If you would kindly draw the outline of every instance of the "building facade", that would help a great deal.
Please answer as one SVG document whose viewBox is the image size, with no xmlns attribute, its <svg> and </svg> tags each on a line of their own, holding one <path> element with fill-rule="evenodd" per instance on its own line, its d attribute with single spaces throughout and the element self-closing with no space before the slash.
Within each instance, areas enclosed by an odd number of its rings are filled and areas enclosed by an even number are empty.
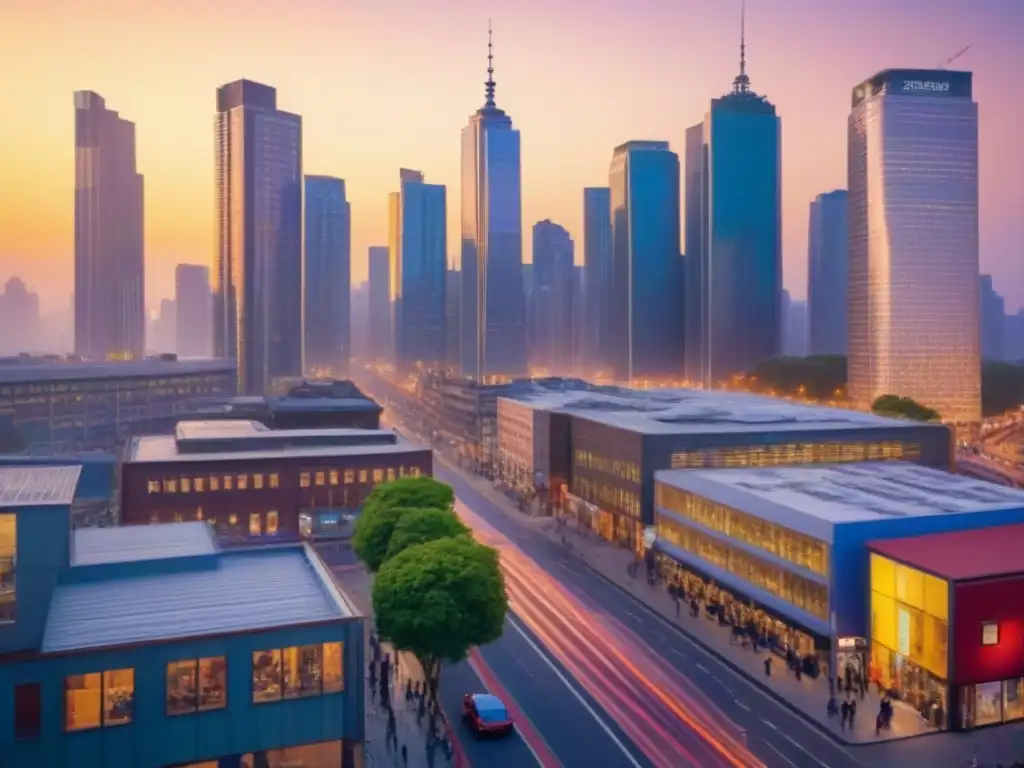
<svg viewBox="0 0 1024 768">
<path fill-rule="evenodd" d="M 632 141 L 615 148 L 609 172 L 612 237 L 612 318 L 611 373 L 621 383 L 637 383 L 647 380 L 678 380 L 683 374 L 683 275 L 680 247 L 679 196 L 679 158 L 669 148 L 668 141 Z"/>
<path fill-rule="evenodd" d="M 980 308 L 981 352 L 983 360 L 1006 360 L 1005 328 L 1006 324 L 1005 299 L 994 289 L 992 277 L 988 275 L 981 275 L 980 290 Z"/>
<path fill-rule="evenodd" d="M 144 181 L 136 166 L 136 146 L 135 125 L 107 108 L 103 98 L 90 90 L 75 92 L 75 260 L 74 321 L 76 354 L 94 361 L 139 359 L 143 356 L 145 340 L 144 216 Z"/>
<path fill-rule="evenodd" d="M 303 304 L 302 117 L 278 109 L 276 89 L 244 79 L 218 88 L 215 124 L 215 190 L 218 242 L 213 273 L 213 356 L 237 359 L 239 393 L 255 395 L 267 393 L 275 379 L 303 375 Z"/>
<path fill-rule="evenodd" d="M 538 369 L 550 375 L 569 374 L 574 366 L 575 352 L 573 346 L 574 335 L 575 297 L 574 244 L 568 230 L 554 222 L 545 219 L 533 226 L 533 283 L 529 298 L 530 356 L 531 369 Z"/>
<path fill-rule="evenodd" d="M 520 137 L 509 116 L 496 106 L 490 39 L 488 45 L 488 75 L 485 104 L 472 117 L 462 132 L 461 293 L 462 374 L 479 380 L 520 376 L 526 373 L 526 317 L 525 296 L 519 287 L 523 285 Z"/>
<path fill-rule="evenodd" d="M 963 424 L 981 420 L 978 229 L 978 107 L 972 97 L 972 74 L 943 70 L 885 70 L 853 88 L 848 127 L 849 247 L 849 398 L 865 407 L 884 394 L 910 397 L 939 412 L 942 419 Z"/>
<path fill-rule="evenodd" d="M 344 376 L 348 374 L 351 351 L 351 207 L 347 200 L 344 180 L 336 177 L 306 175 L 305 180 L 305 311 L 304 319 L 305 371 L 330 376 Z"/>
<path fill-rule="evenodd" d="M 379 363 L 391 360 L 392 336 L 391 326 L 392 318 L 390 295 L 390 267 L 389 248 L 385 246 L 371 246 L 368 253 L 369 267 L 368 289 L 369 293 L 369 315 L 370 361 Z"/>
<path fill-rule="evenodd" d="M 612 335 L 612 252 L 611 193 L 608 187 L 584 188 L 583 196 L 584 214 L 584 266 L 585 334 L 583 339 L 584 369 L 588 374 L 600 374 L 606 371 L 610 360 L 608 352 Z"/>
<path fill-rule="evenodd" d="M 685 136 L 685 165 L 683 181 L 685 233 L 684 251 L 685 293 L 684 316 L 685 321 L 684 338 L 685 377 L 691 385 L 704 385 L 710 378 L 706 369 L 708 360 L 707 347 L 708 287 L 706 241 L 709 225 L 709 196 L 708 145 L 705 139 L 705 124 L 701 123 L 687 128 Z"/>
<path fill-rule="evenodd" d="M 176 351 L 179 356 L 193 358 L 207 358 L 211 356 L 212 296 L 210 286 L 210 270 L 206 266 L 191 264 L 177 264 L 175 272 L 176 335 Z"/>
<path fill-rule="evenodd" d="M 807 290 L 809 353 L 813 355 L 845 355 L 847 350 L 848 235 L 847 218 L 848 197 L 846 190 L 836 190 L 817 196 L 810 206 L 808 250 L 808 286 Z"/>
<path fill-rule="evenodd" d="M 447 339 L 447 264 L 446 189 L 443 185 L 427 184 L 421 172 L 403 169 L 400 173 L 400 191 L 389 195 L 390 246 L 389 251 L 390 302 L 392 313 L 394 363 L 399 370 L 408 371 L 418 367 L 438 368 L 445 364 Z"/>
</svg>

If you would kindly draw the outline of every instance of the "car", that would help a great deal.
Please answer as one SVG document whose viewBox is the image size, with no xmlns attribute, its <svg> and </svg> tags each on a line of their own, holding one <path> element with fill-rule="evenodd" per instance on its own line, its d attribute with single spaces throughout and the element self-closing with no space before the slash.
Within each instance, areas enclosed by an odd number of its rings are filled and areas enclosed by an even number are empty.
<svg viewBox="0 0 1024 768">
<path fill-rule="evenodd" d="M 464 695 L 462 711 L 464 718 L 477 735 L 487 735 L 504 736 L 512 732 L 514 725 L 506 707 L 498 697 L 491 694 L 473 693 L 468 693 Z"/>
</svg>

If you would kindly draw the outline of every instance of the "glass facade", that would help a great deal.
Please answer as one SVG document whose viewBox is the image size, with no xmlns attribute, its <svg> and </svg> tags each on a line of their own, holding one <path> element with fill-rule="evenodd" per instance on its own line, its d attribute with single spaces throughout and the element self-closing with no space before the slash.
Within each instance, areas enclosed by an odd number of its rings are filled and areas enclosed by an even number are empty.
<svg viewBox="0 0 1024 768">
<path fill-rule="evenodd" d="M 17 515 L 13 513 L 2 513 L 0 517 L 0 624 L 15 621 L 17 613 Z"/>
<path fill-rule="evenodd" d="M 226 658 L 219 656 L 173 662 L 167 665 L 166 711 L 169 716 L 183 715 L 223 708 L 227 706 L 226 670 Z"/>
<path fill-rule="evenodd" d="M 584 254 L 585 336 L 584 341 L 586 353 L 584 359 L 594 373 L 601 372 L 608 364 L 607 355 L 612 334 L 612 303 L 613 299 L 611 222 L 610 213 L 611 204 L 610 189 L 606 187 L 584 188 Z"/>
<path fill-rule="evenodd" d="M 961 704 L 960 727 L 964 729 L 1015 721 L 1024 720 L 1024 678 L 1016 678 L 960 687 L 959 700 Z"/>
<path fill-rule="evenodd" d="M 340 692 L 344 690 L 343 663 L 343 643 L 336 642 L 253 652 L 252 661 L 252 691 L 254 703 L 264 703 Z"/>
<path fill-rule="evenodd" d="M 978 108 L 971 95 L 970 74 L 940 70 L 919 72 L 888 71 L 856 87 L 848 127 L 849 209 L 849 397 L 865 406 L 884 393 L 908 396 L 938 411 L 946 421 L 975 422 L 981 417 L 980 391 L 978 155 Z"/>
<path fill-rule="evenodd" d="M 135 690 L 134 669 L 119 669 L 102 672 L 68 676 L 65 680 L 65 731 L 74 731 L 127 724 L 132 722 Z"/>
<path fill-rule="evenodd" d="M 785 466 L 799 464 L 831 464 L 881 460 L 899 460 L 918 462 L 921 458 L 921 448 L 920 444 L 885 441 L 875 442 L 787 443 L 771 445 L 737 446 L 675 452 L 671 456 L 671 469 L 699 469 Z"/>
<path fill-rule="evenodd" d="M 305 242 L 304 247 L 305 269 L 305 371 L 324 376 L 347 376 L 350 353 L 351 212 L 343 179 L 326 176 L 305 176 Z"/>
<path fill-rule="evenodd" d="M 602 538 L 616 543 L 623 547 L 640 551 L 644 525 L 642 520 L 640 472 L 640 466 L 633 461 L 605 456 L 592 451 L 578 449 L 574 453 L 570 489 L 575 501 L 570 507 L 581 523 L 597 532 Z"/>
<path fill-rule="evenodd" d="M 847 287 L 848 237 L 847 216 L 848 196 L 846 190 L 838 190 L 818 196 L 810 205 L 808 253 L 808 331 L 809 353 L 813 355 L 828 354 L 846 355 L 847 346 Z"/>
<path fill-rule="evenodd" d="M 358 743 L 335 741 L 284 748 L 267 750 L 256 754 L 249 752 L 231 760 L 237 759 L 238 768 L 337 768 L 346 764 L 343 755 L 351 749 L 352 765 L 356 768 L 364 768 L 362 744 Z M 214 759 L 213 761 L 191 764 L 179 768 L 220 768 L 224 764 Z"/>
</svg>

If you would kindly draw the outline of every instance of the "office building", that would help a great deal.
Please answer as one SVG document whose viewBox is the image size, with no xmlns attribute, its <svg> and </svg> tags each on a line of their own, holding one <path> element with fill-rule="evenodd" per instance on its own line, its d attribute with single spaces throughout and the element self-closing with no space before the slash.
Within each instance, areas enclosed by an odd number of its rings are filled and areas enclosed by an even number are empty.
<svg viewBox="0 0 1024 768">
<path fill-rule="evenodd" d="M 210 272 L 208 267 L 194 264 L 177 264 L 175 272 L 175 302 L 177 307 L 176 322 L 176 352 L 180 357 L 197 358 L 206 358 L 211 356 L 210 338 L 212 319 L 212 298 L 210 286 Z"/>
<path fill-rule="evenodd" d="M 457 268 L 450 267 L 446 274 L 446 349 L 445 366 L 446 370 L 453 371 L 458 369 L 460 361 L 460 345 L 461 341 L 460 330 L 461 306 L 461 276 Z"/>
<path fill-rule="evenodd" d="M 38 346 L 42 341 L 39 297 L 37 293 L 30 291 L 22 279 L 17 277 L 11 277 L 5 284 L 0 296 L 0 328 L 18 328 L 17 334 L 6 333 L 0 340 L 0 355 L 15 355 L 40 351 Z"/>
<path fill-rule="evenodd" d="M 707 314 L 709 282 L 705 273 L 707 255 L 704 248 L 709 207 L 708 186 L 709 175 L 707 165 L 708 148 L 704 138 L 705 133 L 704 122 L 687 128 L 685 136 L 685 164 L 683 180 L 685 237 L 684 244 L 684 375 L 689 384 L 702 387 L 709 379 L 705 369 L 707 362 Z"/>
<path fill-rule="evenodd" d="M 353 287 L 350 296 L 350 328 L 352 356 L 352 365 L 365 363 L 369 358 L 369 336 L 370 332 L 369 313 L 369 284 L 367 280 Z"/>
<path fill-rule="evenodd" d="M 390 275 L 389 248 L 385 246 L 370 246 L 368 254 L 369 328 L 370 345 L 369 361 L 377 363 L 390 362 L 392 345 L 392 315 L 390 295 Z"/>
<path fill-rule="evenodd" d="M 160 305 L 147 334 L 147 349 L 152 353 L 157 355 L 166 354 L 175 354 L 177 343 L 176 339 L 177 329 L 177 307 L 175 299 L 162 299 Z"/>
<path fill-rule="evenodd" d="M 135 125 L 108 108 L 103 98 L 92 91 L 79 91 L 74 94 L 75 116 L 75 190 L 74 211 L 75 227 L 74 322 L 76 355 L 95 361 L 140 359 L 144 352 L 146 325 L 144 286 L 144 181 L 136 166 L 136 146 Z"/>
<path fill-rule="evenodd" d="M 807 298 L 809 352 L 813 355 L 845 355 L 847 350 L 847 269 L 848 259 L 847 190 L 836 190 L 817 196 L 810 206 L 808 252 L 808 277 Z"/>
<path fill-rule="evenodd" d="M 335 177 L 306 175 L 305 180 L 305 369 L 318 375 L 347 376 L 351 352 L 350 286 L 351 278 L 351 212 L 344 180 Z"/>
<path fill-rule="evenodd" d="M 988 275 L 980 275 L 980 308 L 981 350 L 983 360 L 1004 360 L 1006 354 L 1004 338 L 1006 319 L 1004 298 L 994 289 L 992 277 Z"/>
<path fill-rule="evenodd" d="M 668 381 L 681 379 L 683 363 L 683 267 L 680 248 L 679 158 L 664 141 L 630 141 L 614 149 L 609 175 L 612 237 L 612 265 L 610 371 L 616 380 L 623 383 L 638 383 L 648 380 Z"/>
<path fill-rule="evenodd" d="M 729 94 L 713 100 L 703 122 L 687 130 L 686 197 L 688 300 L 700 302 L 700 310 L 690 310 L 688 338 L 699 339 L 700 355 L 699 366 L 692 356 L 688 377 L 708 387 L 753 369 L 759 362 L 779 355 L 782 331 L 781 173 L 780 122 L 774 104 L 752 90 L 746 70 L 745 39 L 741 34 L 740 71 Z"/>
<path fill-rule="evenodd" d="M 402 168 L 400 172 L 400 191 L 389 195 L 390 246 L 389 265 L 394 364 L 399 371 L 408 371 L 418 367 L 436 368 L 444 366 L 447 341 L 447 308 L 446 304 L 447 272 L 446 191 L 444 185 L 426 184 L 422 173 Z"/>
<path fill-rule="evenodd" d="M 221 551 L 208 525 L 198 522 L 157 526 L 71 529 L 69 515 L 80 467 L 0 468 L 0 696 L 0 765 L 146 768 L 255 765 L 362 766 L 364 733 L 363 690 L 363 619 L 313 549 L 302 543 Z"/>
<path fill-rule="evenodd" d="M 382 407 L 364 394 L 349 380 L 328 380 L 309 380 L 290 388 L 285 394 L 266 397 L 246 396 L 235 397 L 222 406 L 205 410 L 195 419 L 206 421 L 254 421 L 274 430 L 356 429 L 379 430 Z"/>
<path fill-rule="evenodd" d="M 488 75 L 485 104 L 472 117 L 462 132 L 461 276 L 462 280 L 461 303 L 462 373 L 479 380 L 523 375 L 527 369 L 525 295 L 517 288 L 523 284 L 520 137 L 509 116 L 496 106 L 492 48 L 489 31 L 488 50 Z"/>
<path fill-rule="evenodd" d="M 589 374 L 599 374 L 606 371 L 610 362 L 609 352 L 612 335 L 612 258 L 611 197 L 609 187 L 584 188 L 583 198 L 584 212 L 584 272 L 585 326 L 587 332 L 583 341 L 585 369 Z"/>
<path fill-rule="evenodd" d="M 239 393 L 257 395 L 270 390 L 275 380 L 303 375 L 302 160 L 302 117 L 278 109 L 276 89 L 244 79 L 218 88 L 215 124 L 215 192 L 218 242 L 213 273 L 213 356 L 237 359 Z"/>
<path fill-rule="evenodd" d="M 783 325 L 782 352 L 783 356 L 798 357 L 808 356 L 808 302 L 803 300 L 792 300 L 787 291 L 783 291 L 782 311 Z"/>
<path fill-rule="evenodd" d="M 886 393 L 909 397 L 939 412 L 944 421 L 973 423 L 981 419 L 978 226 L 978 107 L 972 97 L 972 75 L 968 72 L 899 69 L 883 71 L 854 87 L 848 124 L 849 254 L 849 339 L 848 394 L 853 402 L 865 407 Z"/>
<path fill-rule="evenodd" d="M 529 299 L 531 338 L 530 361 L 531 368 L 554 374 L 568 373 L 573 365 L 574 355 L 573 342 L 575 285 L 574 244 L 569 232 L 562 226 L 548 219 L 535 224 L 533 228 L 533 284 Z"/>
</svg>

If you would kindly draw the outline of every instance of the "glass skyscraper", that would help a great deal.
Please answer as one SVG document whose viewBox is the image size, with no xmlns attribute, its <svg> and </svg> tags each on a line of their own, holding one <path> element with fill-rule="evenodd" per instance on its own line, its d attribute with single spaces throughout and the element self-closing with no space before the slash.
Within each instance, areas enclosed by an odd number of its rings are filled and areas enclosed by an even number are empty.
<svg viewBox="0 0 1024 768">
<path fill-rule="evenodd" d="M 607 370 L 610 358 L 612 282 L 611 197 L 610 189 L 606 187 L 584 188 L 584 266 L 583 291 L 585 306 L 583 313 L 585 331 L 580 340 L 583 346 L 582 371 L 592 375 Z"/>
<path fill-rule="evenodd" d="M 523 290 L 520 137 L 509 116 L 496 106 L 490 39 L 488 45 L 488 76 L 485 102 L 462 131 L 462 237 L 461 260 L 462 297 L 461 306 L 462 374 L 479 380 L 524 375 L 526 371 L 526 347 L 525 296 Z"/>
<path fill-rule="evenodd" d="M 576 297 L 574 259 L 574 243 L 568 231 L 560 225 L 548 219 L 535 224 L 533 228 L 533 283 L 529 301 L 531 335 L 530 364 L 551 374 L 566 375 L 572 372 L 576 356 L 573 349 L 574 301 Z"/>
<path fill-rule="evenodd" d="M 210 271 L 208 266 L 182 263 L 177 265 L 175 273 L 176 335 L 176 352 L 181 357 L 204 358 L 210 357 L 211 306 Z"/>
<path fill-rule="evenodd" d="M 845 355 L 847 351 L 847 297 L 848 235 L 847 218 L 848 196 L 846 190 L 837 190 L 818 195 L 810 205 L 808 251 L 808 339 L 809 353 L 813 355 L 831 354 Z"/>
<path fill-rule="evenodd" d="M 346 187 L 343 179 L 328 176 L 306 175 L 305 180 L 305 304 L 304 327 L 306 372 L 341 377 L 348 375 L 351 352 L 350 301 L 351 265 L 351 209 L 346 197 Z"/>
<path fill-rule="evenodd" d="M 849 247 L 849 342 L 848 395 L 863 407 L 885 394 L 910 397 L 938 411 L 945 421 L 976 422 L 981 416 L 980 383 L 978 161 L 978 108 L 972 97 L 972 73 L 942 70 L 885 70 L 854 87 L 848 127 Z"/>
<path fill-rule="evenodd" d="M 664 141 L 630 141 L 614 149 L 609 176 L 612 236 L 612 282 L 610 362 L 614 378 L 621 383 L 639 384 L 646 380 L 665 381 L 681 377 L 683 362 L 683 280 L 680 247 L 680 221 L 679 158 Z"/>
<path fill-rule="evenodd" d="M 218 242 L 213 273 L 214 329 L 214 355 L 233 358 L 237 359 L 240 394 L 264 395 L 273 380 L 303 375 L 302 145 L 302 117 L 277 109 L 275 88 L 242 79 L 218 88 L 215 124 L 215 190 Z"/>
<path fill-rule="evenodd" d="M 390 244 L 390 297 L 392 310 L 393 346 L 395 366 L 400 370 L 410 370 L 417 366 L 436 369 L 445 365 L 447 338 L 446 324 L 447 250 L 446 221 L 446 189 L 443 185 L 427 184 L 421 172 L 403 169 L 400 173 L 400 191 L 389 196 Z"/>
<path fill-rule="evenodd" d="M 368 250 L 369 360 L 375 363 L 392 362 L 391 350 L 392 346 L 391 317 L 389 248 L 385 246 L 370 246 Z"/>
</svg>

